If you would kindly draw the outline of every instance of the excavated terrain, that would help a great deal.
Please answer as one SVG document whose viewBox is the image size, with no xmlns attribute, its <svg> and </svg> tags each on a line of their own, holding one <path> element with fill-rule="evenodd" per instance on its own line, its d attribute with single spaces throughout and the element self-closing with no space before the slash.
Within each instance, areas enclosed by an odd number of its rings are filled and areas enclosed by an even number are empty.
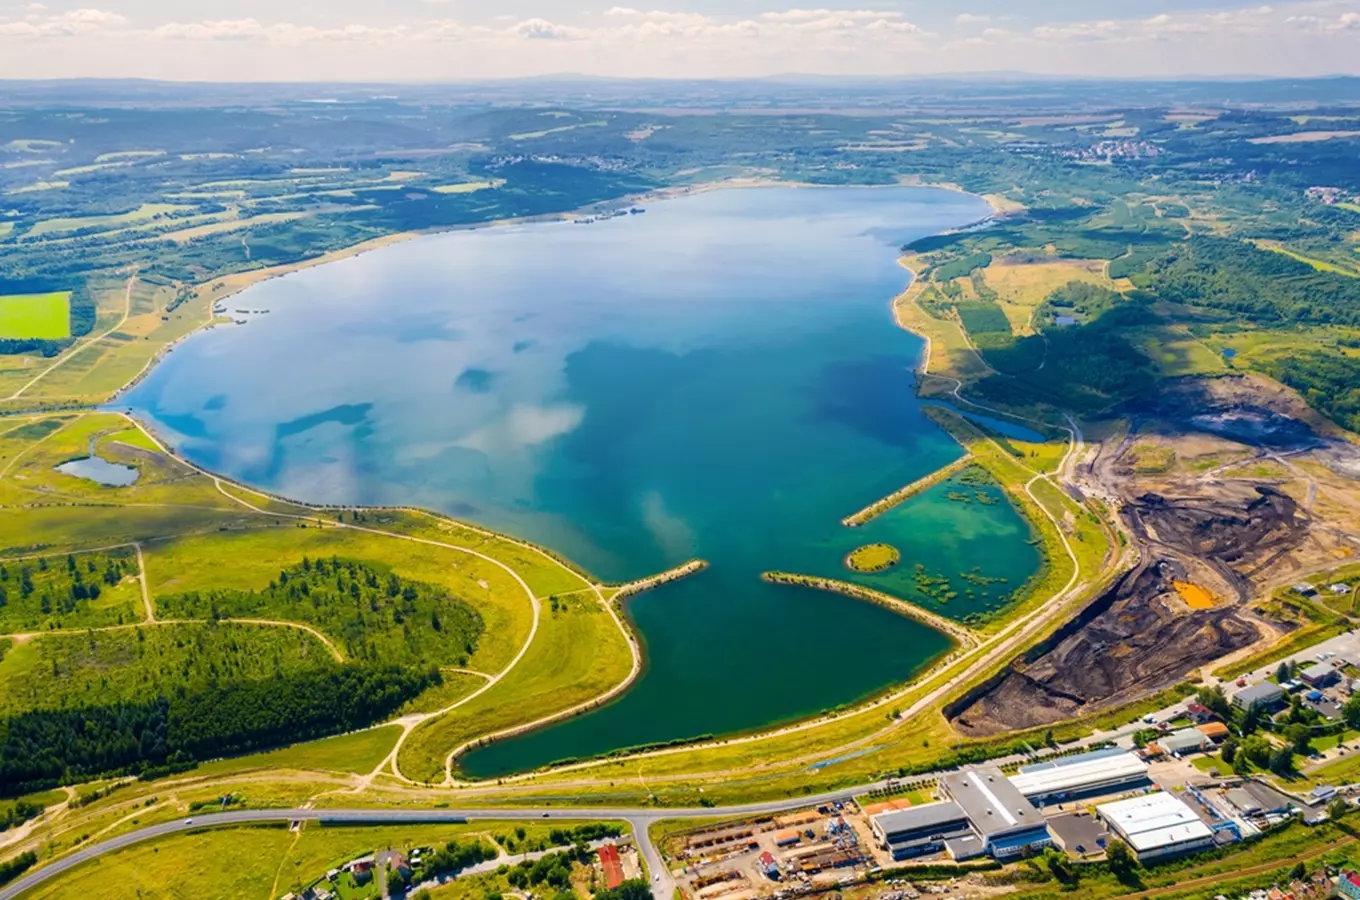
<svg viewBox="0 0 1360 900">
<path fill-rule="evenodd" d="M 1131 425 L 1105 442 L 1078 468 L 1075 487 L 1081 494 L 1101 496 L 1116 505 L 1139 553 L 1140 563 L 1050 639 L 945 710 L 953 725 L 964 735 L 983 736 L 1048 725 L 1130 701 L 1174 685 L 1196 670 L 1281 631 L 1283 624 L 1264 620 L 1247 605 L 1264 598 L 1293 572 L 1347 555 L 1356 540 L 1304 508 L 1281 481 L 1236 474 L 1233 467 L 1277 460 L 1282 470 L 1295 460 L 1313 459 L 1340 475 L 1360 456 L 1355 447 L 1320 425 L 1296 396 L 1269 383 L 1263 388 L 1253 379 L 1184 379 L 1163 388 L 1153 398 L 1119 412 Z M 1193 469 L 1179 464 L 1154 474 L 1137 474 L 1139 443 L 1145 447 L 1211 449 L 1234 463 Z M 1214 597 L 1213 609 L 1192 608 L 1176 585 L 1195 584 Z"/>
</svg>

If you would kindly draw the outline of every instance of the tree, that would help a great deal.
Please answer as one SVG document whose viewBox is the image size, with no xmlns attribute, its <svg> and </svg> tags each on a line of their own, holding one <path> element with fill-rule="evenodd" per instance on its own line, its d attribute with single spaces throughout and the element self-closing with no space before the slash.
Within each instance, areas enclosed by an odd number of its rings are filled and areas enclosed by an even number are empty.
<svg viewBox="0 0 1360 900">
<path fill-rule="evenodd" d="M 1230 711 L 1230 705 L 1221 686 L 1201 688 L 1197 693 L 1197 701 L 1221 718 L 1227 718 Z"/>
<path fill-rule="evenodd" d="M 1251 735 L 1259 729 L 1261 721 L 1262 713 L 1259 705 L 1251 704 L 1246 710 L 1242 718 L 1239 730 L 1244 737 Z"/>
<path fill-rule="evenodd" d="M 1360 727 L 1360 693 L 1352 695 L 1347 701 L 1343 707 L 1343 717 L 1347 726 L 1353 728 Z"/>
<path fill-rule="evenodd" d="M 1234 739 L 1230 737 L 1224 740 L 1221 750 L 1221 757 L 1224 763 L 1228 765 L 1232 765 L 1238 751 L 1238 742 Z"/>
<path fill-rule="evenodd" d="M 1276 671 L 1276 679 L 1278 683 L 1283 684 L 1291 679 L 1291 671 L 1288 661 L 1282 661 Z"/>
<path fill-rule="evenodd" d="M 1106 847 L 1106 856 L 1109 869 L 1122 884 L 1136 884 L 1139 880 L 1136 872 L 1138 865 L 1137 859 L 1124 842 L 1118 839 L 1111 839 Z"/>
<path fill-rule="evenodd" d="M 1262 768 L 1269 766 L 1272 750 L 1272 746 L 1268 739 L 1260 735 L 1251 735 L 1242 741 L 1239 756 L 1252 765 Z"/>
<path fill-rule="evenodd" d="M 1284 729 L 1283 734 L 1295 753 L 1307 756 L 1311 750 L 1310 742 L 1311 736 L 1311 729 L 1305 724 L 1291 724 Z"/>
<path fill-rule="evenodd" d="M 1351 810 L 1350 804 L 1342 797 L 1338 796 L 1332 800 L 1328 807 L 1328 813 L 1331 819 L 1336 820 L 1344 818 Z"/>
<path fill-rule="evenodd" d="M 1271 753 L 1269 761 L 1269 769 L 1276 774 L 1283 775 L 1291 771 L 1293 766 L 1293 753 L 1290 747 L 1287 746 L 1278 748 Z"/>
</svg>

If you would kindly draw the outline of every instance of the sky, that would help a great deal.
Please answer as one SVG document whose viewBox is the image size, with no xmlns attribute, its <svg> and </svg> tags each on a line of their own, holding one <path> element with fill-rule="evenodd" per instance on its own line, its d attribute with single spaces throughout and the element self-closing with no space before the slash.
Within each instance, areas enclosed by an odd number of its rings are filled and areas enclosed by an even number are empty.
<svg viewBox="0 0 1360 900">
<path fill-rule="evenodd" d="M 791 6 L 776 0 L 616 0 L 456 0 L 95 0 L 31 2 L 0 1 L 0 78 L 139 77 L 177 80 L 456 81 L 569 73 L 645 78 L 737 78 L 790 73 L 889 76 L 1001 71 L 1055 75 L 1123 77 L 1360 75 L 1360 0 L 1302 0 L 1247 6 L 1202 0 L 844 0 L 835 7 Z"/>
</svg>

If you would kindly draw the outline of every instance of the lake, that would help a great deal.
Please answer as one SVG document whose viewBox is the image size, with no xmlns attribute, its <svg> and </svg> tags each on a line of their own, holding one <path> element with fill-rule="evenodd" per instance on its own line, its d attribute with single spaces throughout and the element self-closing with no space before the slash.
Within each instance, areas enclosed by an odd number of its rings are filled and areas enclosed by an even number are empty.
<svg viewBox="0 0 1360 900">
<path fill-rule="evenodd" d="M 587 715 L 480 749 L 460 761 L 465 773 L 486 776 L 650 742 L 757 728 L 851 702 L 911 676 L 948 649 L 944 636 L 878 606 L 821 592 L 763 584 L 760 572 L 780 570 L 844 577 L 922 599 L 919 576 L 971 574 L 968 596 L 934 608 L 955 618 L 999 607 L 1039 566 L 1028 527 L 993 487 L 946 483 L 858 530 L 840 527 L 839 519 L 960 456 L 961 448 L 922 415 L 913 384 L 923 342 L 894 325 L 889 303 L 909 282 L 896 260 L 900 244 L 987 216 L 982 200 L 942 189 L 769 189 L 707 192 L 651 205 L 647 213 L 590 224 L 535 224 L 426 237 L 259 284 L 230 304 L 271 311 L 243 326 L 218 327 L 186 341 L 123 400 L 195 463 L 271 491 L 318 504 L 419 504 L 552 547 L 607 581 L 629 581 L 701 556 L 711 568 L 628 602 L 648 657 L 645 673 L 619 700 Z M 851 575 L 841 562 L 851 548 L 884 540 L 903 550 L 902 564 L 880 575 Z"/>
</svg>

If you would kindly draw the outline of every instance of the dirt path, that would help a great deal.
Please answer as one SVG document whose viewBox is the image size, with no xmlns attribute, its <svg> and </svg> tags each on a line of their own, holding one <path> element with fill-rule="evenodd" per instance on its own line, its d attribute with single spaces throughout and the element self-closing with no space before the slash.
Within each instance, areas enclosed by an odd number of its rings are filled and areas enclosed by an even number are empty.
<svg viewBox="0 0 1360 900">
<path fill-rule="evenodd" d="M 141 544 L 134 544 L 139 571 L 138 578 L 145 614 L 145 623 L 150 624 L 156 624 L 154 605 L 149 592 L 147 574 Z"/>
<path fill-rule="evenodd" d="M 135 270 L 127 282 L 124 301 L 125 305 L 124 313 L 118 322 L 106 331 L 95 337 L 73 347 L 55 362 L 17 390 L 5 400 L 15 400 L 21 398 L 23 394 L 53 371 L 61 367 L 74 357 L 89 347 L 95 345 L 123 327 L 130 316 L 132 303 L 131 294 L 137 279 Z"/>
<path fill-rule="evenodd" d="M 9 639 L 19 643 L 25 643 L 36 638 L 55 636 L 68 636 L 136 630 L 145 627 L 196 625 L 208 624 L 210 620 L 200 619 L 158 619 L 106 626 L 52 629 L 34 632 L 24 632 L 0 634 L 0 638 Z M 251 618 L 224 618 L 217 620 L 224 623 L 241 624 L 265 627 L 289 628 L 306 632 L 319 641 L 336 661 L 343 663 L 346 657 L 331 640 L 316 628 L 304 623 L 282 620 Z"/>
</svg>

